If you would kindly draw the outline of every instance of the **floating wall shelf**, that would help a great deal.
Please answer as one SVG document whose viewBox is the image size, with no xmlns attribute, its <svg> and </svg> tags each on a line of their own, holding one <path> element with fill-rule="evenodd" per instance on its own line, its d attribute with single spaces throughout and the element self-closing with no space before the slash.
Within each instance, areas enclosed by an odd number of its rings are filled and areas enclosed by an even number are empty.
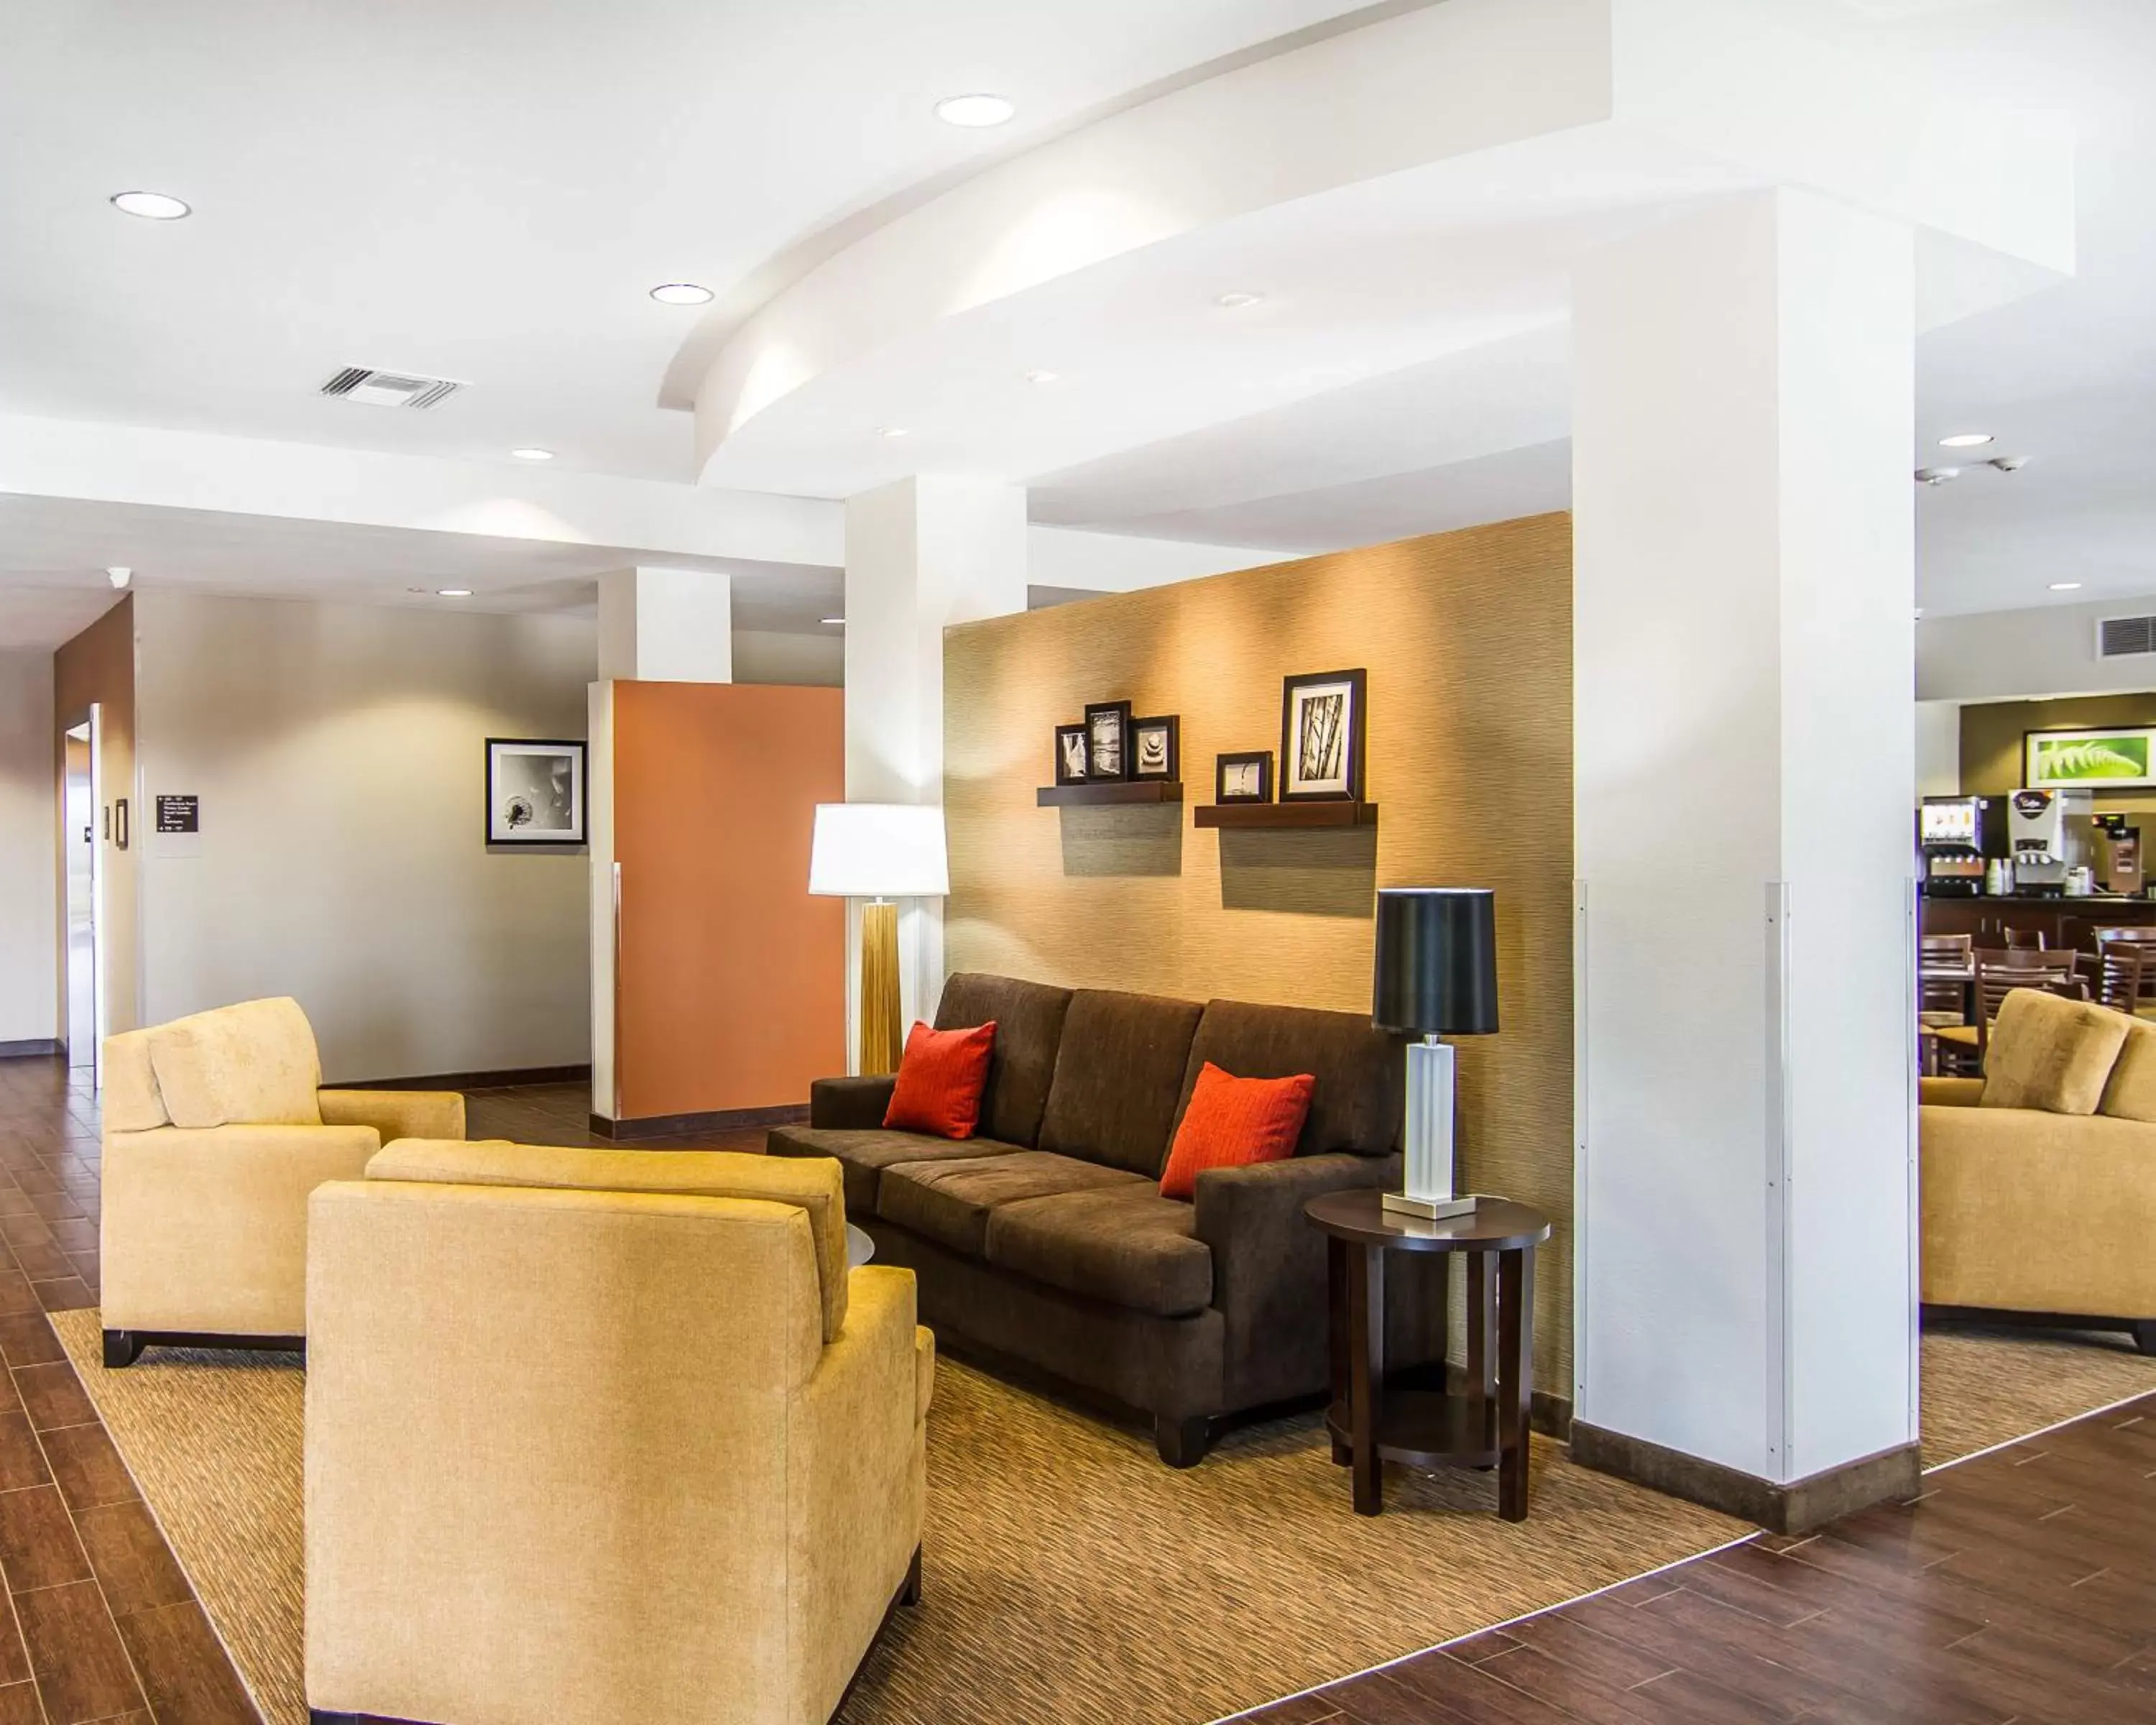
<svg viewBox="0 0 2156 1725">
<path fill-rule="evenodd" d="M 1200 804 L 1194 811 L 1194 823 L 1199 828 L 1276 829 L 1374 826 L 1378 820 L 1378 804 L 1358 802 L 1258 803 Z"/>
<path fill-rule="evenodd" d="M 1109 783 L 1042 787 L 1037 788 L 1037 806 L 1058 807 L 1118 804 L 1152 804 L 1183 802 L 1184 788 L 1180 781 L 1144 780 Z"/>
</svg>

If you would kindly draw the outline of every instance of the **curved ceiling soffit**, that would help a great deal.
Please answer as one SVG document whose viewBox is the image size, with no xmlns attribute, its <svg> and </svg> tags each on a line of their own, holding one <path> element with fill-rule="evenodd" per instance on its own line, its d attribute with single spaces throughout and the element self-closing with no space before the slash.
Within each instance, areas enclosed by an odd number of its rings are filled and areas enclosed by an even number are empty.
<svg viewBox="0 0 2156 1725">
<path fill-rule="evenodd" d="M 1607 0 L 1554 0 L 1529 7 L 1478 0 L 1412 0 L 1374 7 L 1204 69 L 988 163 L 922 186 L 834 225 L 731 292 L 685 343 L 666 378 L 666 404 L 694 406 L 700 470 L 737 429 L 805 382 L 926 327 L 1137 249 L 1209 228 L 1246 214 L 1452 157 L 1609 119 L 1611 95 Z M 1486 76 L 1491 64 L 1533 68 L 1533 78 L 1516 83 Z M 781 282 L 750 311 L 751 290 Z"/>
</svg>

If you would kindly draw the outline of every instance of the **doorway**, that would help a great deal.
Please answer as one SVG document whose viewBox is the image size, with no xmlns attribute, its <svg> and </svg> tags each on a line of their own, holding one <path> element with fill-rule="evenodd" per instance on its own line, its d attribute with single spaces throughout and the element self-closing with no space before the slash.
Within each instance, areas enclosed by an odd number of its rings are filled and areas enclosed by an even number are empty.
<svg viewBox="0 0 2156 1725">
<path fill-rule="evenodd" d="M 71 1080 L 95 1089 L 101 1084 L 101 1048 L 104 1017 L 101 989 L 100 849 L 97 828 L 102 806 L 97 755 L 97 712 L 94 706 L 88 719 L 64 732 L 63 850 L 65 873 L 65 1043 Z"/>
</svg>

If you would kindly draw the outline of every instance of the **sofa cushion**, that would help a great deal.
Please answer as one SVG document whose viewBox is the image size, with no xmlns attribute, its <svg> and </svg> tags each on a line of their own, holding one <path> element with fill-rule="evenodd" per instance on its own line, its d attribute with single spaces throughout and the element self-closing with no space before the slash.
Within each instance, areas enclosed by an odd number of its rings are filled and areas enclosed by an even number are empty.
<svg viewBox="0 0 2156 1725">
<path fill-rule="evenodd" d="M 894 1165 L 883 1172 L 876 1211 L 883 1219 L 909 1229 L 952 1250 L 974 1257 L 984 1255 L 988 1218 L 993 1209 L 1011 1202 L 1110 1185 L 1142 1185 L 1137 1176 L 1086 1161 L 1043 1152 L 1019 1152 L 993 1158 L 968 1161 L 943 1160 Z"/>
<path fill-rule="evenodd" d="M 2126 1016 L 2086 1002 L 2071 1000 L 2036 989 L 2018 988 L 2008 992 L 1989 1032 L 1982 1106 L 1989 1108 L 2025 1108 L 2075 1116 L 2094 1113 L 2105 1094 L 2106 1084 L 2132 1023 Z"/>
<path fill-rule="evenodd" d="M 1196 1003 L 1133 993 L 1080 989 L 1072 997 L 1039 1140 L 1041 1149 L 1121 1168 L 1157 1180 L 1163 1167 L 1192 1044 L 1202 1009 Z"/>
<path fill-rule="evenodd" d="M 101 1118 L 105 1132 L 131 1132 L 153 1130 L 172 1123 L 157 1086 L 150 1054 L 150 1031 L 146 1029 L 113 1034 L 104 1043 L 104 1083 Z"/>
<path fill-rule="evenodd" d="M 976 1135 L 982 1096 L 993 1046 L 996 1028 L 993 1021 L 978 1027 L 940 1032 L 916 1021 L 909 1032 L 883 1124 L 891 1129 L 916 1132 L 946 1139 L 963 1140 Z"/>
<path fill-rule="evenodd" d="M 963 1029 L 994 1021 L 998 1032 L 976 1130 L 1003 1142 L 1030 1147 L 1037 1143 L 1071 994 L 1069 990 L 1019 979 L 974 973 L 960 973 L 946 981 L 935 1020 L 937 1029 Z"/>
<path fill-rule="evenodd" d="M 1214 999 L 1207 1004 L 1193 1041 L 1177 1112 L 1178 1124 L 1204 1065 L 1209 1061 L 1238 1076 L 1275 1078 L 1308 1073 L 1317 1081 L 1295 1154 L 1307 1155 L 1342 1152 L 1383 1157 L 1398 1147 L 1404 1095 L 1404 1045 L 1398 1038 L 1376 1029 L 1366 1014 Z"/>
<path fill-rule="evenodd" d="M 366 1166 L 367 1178 L 434 1183 L 642 1193 L 774 1201 L 793 1205 L 807 1214 L 817 1254 L 824 1341 L 831 1342 L 844 1327 L 849 1285 L 848 1248 L 839 1167 L 829 1158 L 807 1161 L 737 1153 L 690 1150 L 606 1149 L 529 1145 L 497 1140 L 476 1142 L 403 1138 L 382 1148 Z"/>
<path fill-rule="evenodd" d="M 1204 1170 L 1286 1159 L 1293 1154 L 1309 1109 L 1315 1079 L 1306 1074 L 1282 1078 L 1245 1078 L 1230 1075 L 1209 1061 L 1203 1068 L 1177 1131 L 1158 1189 L 1163 1198 L 1188 1200 L 1194 1197 L 1197 1176 Z"/>
<path fill-rule="evenodd" d="M 251 1001 L 177 1019 L 148 1031 L 148 1051 L 162 1103 L 173 1124 L 183 1129 L 209 1129 L 229 1124 L 320 1125 L 321 1069 L 314 1034 L 299 1004 L 288 997 Z"/>
<path fill-rule="evenodd" d="M 2105 1086 L 2098 1111 L 2110 1117 L 2156 1124 L 2156 1025 L 2137 1019 L 2131 1023 Z"/>
<path fill-rule="evenodd" d="M 1194 1211 L 1190 1204 L 1164 1199 L 1148 1183 L 1138 1178 L 1132 1183 L 1007 1203 L 988 1216 L 986 1255 L 991 1264 L 1044 1283 L 1123 1307 L 1170 1318 L 1205 1310 L 1214 1294 L 1211 1250 L 1192 1234 Z"/>
<path fill-rule="evenodd" d="M 958 1159 L 1009 1155 L 1019 1147 L 980 1137 L 962 1141 L 943 1140 L 915 1133 L 885 1129 L 840 1129 L 790 1126 L 774 1128 L 767 1135 L 767 1153 L 775 1156 L 834 1158 L 841 1165 L 845 1207 L 855 1216 L 875 1216 L 881 1173 L 893 1164 L 939 1159 Z"/>
</svg>

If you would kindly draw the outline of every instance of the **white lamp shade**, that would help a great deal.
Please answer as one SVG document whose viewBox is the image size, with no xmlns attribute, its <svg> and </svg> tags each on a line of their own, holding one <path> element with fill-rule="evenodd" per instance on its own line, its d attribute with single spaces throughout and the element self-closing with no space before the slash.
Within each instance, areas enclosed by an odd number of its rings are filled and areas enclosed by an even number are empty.
<svg viewBox="0 0 2156 1725">
<path fill-rule="evenodd" d="M 943 896 L 949 892 L 943 814 L 939 806 L 852 803 L 816 806 L 809 886 L 811 895 L 883 898 Z"/>
</svg>

